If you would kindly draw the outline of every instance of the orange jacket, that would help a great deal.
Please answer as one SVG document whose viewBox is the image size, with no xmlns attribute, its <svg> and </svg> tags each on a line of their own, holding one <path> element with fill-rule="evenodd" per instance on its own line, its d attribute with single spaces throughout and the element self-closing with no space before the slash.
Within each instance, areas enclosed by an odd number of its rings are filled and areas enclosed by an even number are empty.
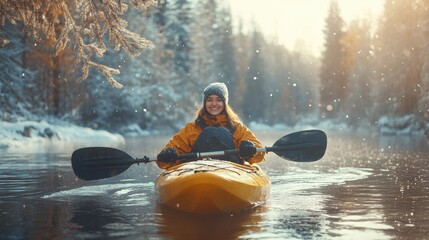
<svg viewBox="0 0 429 240">
<path fill-rule="evenodd" d="M 172 147 L 176 150 L 178 154 L 183 154 L 190 153 L 195 142 L 202 131 L 201 127 L 195 124 L 195 122 L 189 122 L 177 133 L 172 137 L 164 148 Z M 255 136 L 244 124 L 240 122 L 235 123 L 236 128 L 233 134 L 233 139 L 235 147 L 239 147 L 242 141 L 248 140 L 254 143 L 257 148 L 263 147 L 259 140 Z M 216 124 L 226 127 L 226 116 L 222 114 L 210 119 L 207 117 L 203 117 L 204 122 L 209 126 Z M 261 162 L 265 160 L 265 152 L 257 152 L 253 157 L 248 160 L 249 163 L 254 163 Z M 166 169 L 181 163 L 178 159 L 175 163 L 164 163 L 157 161 L 158 166 L 161 168 Z"/>
</svg>

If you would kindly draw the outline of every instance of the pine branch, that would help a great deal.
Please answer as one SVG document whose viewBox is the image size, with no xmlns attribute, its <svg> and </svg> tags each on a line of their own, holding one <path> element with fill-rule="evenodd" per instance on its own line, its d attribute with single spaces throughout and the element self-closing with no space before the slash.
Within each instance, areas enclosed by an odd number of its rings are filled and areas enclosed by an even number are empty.
<svg viewBox="0 0 429 240">
<path fill-rule="evenodd" d="M 130 5 L 141 10 L 146 10 L 151 6 L 156 5 L 157 0 L 61 0 L 51 1 L 29 0 L 0 0 L 0 23 L 2 27 L 7 22 L 21 25 L 25 34 L 30 35 L 37 41 L 43 41 L 46 39 L 53 39 L 55 43 L 53 47 L 56 55 L 70 45 L 75 49 L 77 58 L 74 67 L 80 66 L 82 74 L 78 81 L 85 80 L 89 75 L 89 69 L 93 67 L 106 78 L 111 85 L 117 88 L 121 88 L 123 86 L 113 78 L 112 74 L 119 74 L 119 70 L 97 62 L 92 59 L 94 55 L 102 57 L 107 50 L 106 44 L 104 43 L 105 35 L 108 34 L 109 43 L 114 50 L 118 51 L 122 48 L 131 56 L 138 56 L 144 49 L 153 47 L 153 43 L 137 34 L 127 29 L 128 22 L 122 18 Z M 8 41 L 2 36 L 0 36 L 0 43 L 4 45 Z M 64 26 L 59 30 L 56 26 L 59 24 Z"/>
</svg>

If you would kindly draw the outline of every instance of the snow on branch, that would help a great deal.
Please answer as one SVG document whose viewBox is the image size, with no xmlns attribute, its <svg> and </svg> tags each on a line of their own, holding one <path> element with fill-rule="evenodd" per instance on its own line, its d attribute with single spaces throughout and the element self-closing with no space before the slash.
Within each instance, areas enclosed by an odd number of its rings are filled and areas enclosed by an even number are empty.
<svg viewBox="0 0 429 240">
<path fill-rule="evenodd" d="M 89 69 L 92 67 L 105 76 L 110 84 L 115 87 L 120 88 L 123 86 L 113 78 L 112 74 L 119 74 L 119 70 L 97 62 L 92 59 L 94 55 L 102 57 L 107 49 L 105 42 L 105 36 L 108 36 L 108 41 L 112 48 L 118 51 L 122 48 L 131 56 L 138 56 L 144 49 L 153 47 L 153 43 L 137 34 L 127 29 L 128 22 L 123 19 L 123 15 L 128 9 L 129 5 L 142 10 L 147 10 L 147 8 L 156 4 L 157 0 L 61 0 L 51 1 L 29 0 L 0 0 L 0 23 L 2 27 L 7 22 L 21 26 L 25 34 L 30 35 L 37 41 L 43 41 L 46 39 L 53 39 L 55 43 L 54 47 L 56 55 L 64 50 L 70 42 L 71 46 L 76 50 L 77 59 L 74 66 L 81 64 L 82 75 L 80 80 L 84 80 L 88 77 Z M 3 45 L 7 43 L 7 39 L 0 35 L 0 41 Z"/>
</svg>

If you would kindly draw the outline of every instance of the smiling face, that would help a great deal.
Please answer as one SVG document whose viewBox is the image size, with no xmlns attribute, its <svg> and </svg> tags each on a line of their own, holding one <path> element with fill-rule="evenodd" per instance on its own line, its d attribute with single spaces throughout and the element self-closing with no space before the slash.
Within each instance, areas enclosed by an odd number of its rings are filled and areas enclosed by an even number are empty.
<svg viewBox="0 0 429 240">
<path fill-rule="evenodd" d="M 211 115 L 215 116 L 221 114 L 224 109 L 224 103 L 221 97 L 220 97 L 216 95 L 211 95 L 209 96 L 208 96 L 205 103 L 205 107 L 208 113 Z"/>
</svg>

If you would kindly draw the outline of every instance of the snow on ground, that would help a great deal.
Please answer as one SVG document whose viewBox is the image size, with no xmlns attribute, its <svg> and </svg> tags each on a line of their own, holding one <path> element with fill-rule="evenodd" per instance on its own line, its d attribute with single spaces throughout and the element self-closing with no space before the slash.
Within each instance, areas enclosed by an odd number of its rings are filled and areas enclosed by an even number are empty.
<svg viewBox="0 0 429 240">
<path fill-rule="evenodd" d="M 376 132 L 382 135 L 397 135 L 404 136 L 425 135 L 429 138 L 429 123 L 421 127 L 418 121 L 413 115 L 408 115 L 401 117 L 395 117 L 383 116 L 378 120 L 376 125 L 371 125 L 369 122 L 358 127 L 354 126 L 353 127 L 349 126 L 345 122 L 337 120 L 322 120 L 316 116 L 311 117 L 307 117 L 293 126 L 289 126 L 284 124 L 277 124 L 273 126 L 263 124 L 254 122 L 249 123 L 248 126 L 251 130 L 256 131 L 272 132 L 279 131 L 300 131 L 304 130 L 317 129 L 325 131 L 342 132 L 367 132 L 374 133 Z"/>
<path fill-rule="evenodd" d="M 393 117 L 383 116 L 379 119 L 378 123 L 381 134 L 386 135 L 399 135 L 416 134 L 420 134 L 424 131 L 426 131 L 427 133 L 428 126 L 426 126 L 422 129 L 417 119 L 412 115 L 404 115 L 406 116 L 398 117 Z"/>
<path fill-rule="evenodd" d="M 45 121 L 29 121 L 15 122 L 15 123 L 0 121 L 0 149 L 25 149 L 32 145 L 36 145 L 50 143 L 56 143 L 85 142 L 107 145 L 125 144 L 125 139 L 121 135 L 112 133 L 102 130 L 96 130 L 89 128 L 81 127 L 67 123 L 51 124 Z"/>
<path fill-rule="evenodd" d="M 290 126 L 286 124 L 282 124 L 268 125 L 260 123 L 254 122 L 249 122 L 248 127 L 253 131 L 263 131 L 267 132 L 286 131 L 301 131 L 306 130 L 317 129 L 327 131 L 327 130 L 338 131 L 372 131 L 375 129 L 368 126 L 357 128 L 353 128 L 349 127 L 346 123 L 330 120 L 321 120 L 316 116 L 309 116 L 303 119 L 293 126 Z"/>
<path fill-rule="evenodd" d="M 122 135 L 108 132 L 104 130 L 96 130 L 89 128 L 77 126 L 66 122 L 57 122 L 53 124 L 46 121 L 24 121 L 12 123 L 10 122 L 0 121 L 0 149 L 8 149 L 29 150 L 34 145 L 58 143 L 89 143 L 93 145 L 102 145 L 104 146 L 125 144 L 125 139 Z M 358 128 L 350 128 L 346 123 L 325 120 L 321 121 L 317 118 L 308 117 L 294 126 L 289 126 L 284 124 L 280 124 L 272 126 L 253 122 L 247 126 L 254 131 L 264 131 L 268 132 L 275 131 L 297 131 L 313 129 L 318 129 L 326 131 L 370 131 L 372 132 L 377 131 L 383 135 L 403 135 L 424 134 L 429 136 L 429 130 L 419 129 L 416 124 L 416 121 L 409 116 L 399 118 L 392 118 L 384 117 L 379 120 L 378 126 L 366 126 Z M 127 131 L 122 131 L 125 136 L 145 136 L 160 133 L 157 131 L 143 131 L 137 126 L 127 127 Z M 425 129 L 429 129 L 428 125 Z"/>
</svg>

